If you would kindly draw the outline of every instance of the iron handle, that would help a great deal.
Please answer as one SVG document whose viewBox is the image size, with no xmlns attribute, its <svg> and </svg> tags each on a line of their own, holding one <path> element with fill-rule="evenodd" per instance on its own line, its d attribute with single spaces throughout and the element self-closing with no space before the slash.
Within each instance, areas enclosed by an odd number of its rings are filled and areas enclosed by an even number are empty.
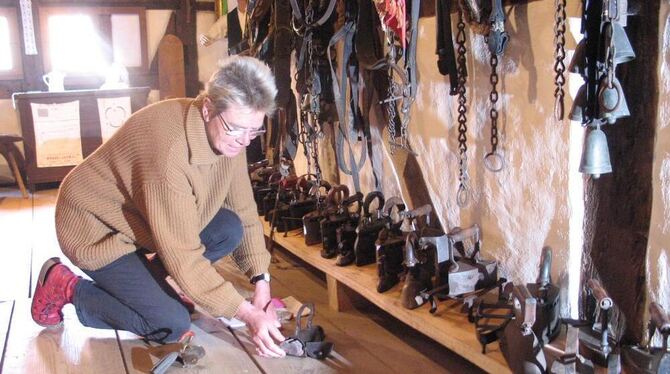
<svg viewBox="0 0 670 374">
<path fill-rule="evenodd" d="M 468 228 L 462 229 L 458 227 L 454 228 L 449 234 L 450 240 L 454 242 L 460 242 L 466 240 L 464 239 L 473 238 L 477 243 L 480 239 L 480 229 L 477 223 Z"/>
<path fill-rule="evenodd" d="M 541 287 L 545 287 L 551 283 L 551 277 L 552 255 L 552 250 L 550 246 L 545 246 L 542 250 L 542 254 L 540 262 L 540 269 L 538 278 L 537 282 Z"/>
<path fill-rule="evenodd" d="M 665 311 L 661 305 L 655 302 L 651 302 L 649 306 L 649 311 L 651 323 L 663 334 L 667 334 L 670 333 L 670 319 Z"/>
<path fill-rule="evenodd" d="M 587 285 L 591 290 L 594 297 L 595 297 L 599 307 L 603 310 L 607 310 L 613 307 L 613 301 L 601 285 L 599 281 L 595 279 L 591 279 L 587 281 Z"/>
</svg>

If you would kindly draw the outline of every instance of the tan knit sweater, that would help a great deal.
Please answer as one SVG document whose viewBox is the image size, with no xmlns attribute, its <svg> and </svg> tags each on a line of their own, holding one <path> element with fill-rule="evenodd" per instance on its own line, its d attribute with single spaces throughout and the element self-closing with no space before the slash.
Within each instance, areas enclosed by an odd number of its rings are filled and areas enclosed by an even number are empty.
<svg viewBox="0 0 670 374">
<path fill-rule="evenodd" d="M 59 242 L 64 253 L 75 265 L 87 270 L 96 270 L 141 247 L 156 252 L 177 283 L 196 303 L 215 316 L 233 317 L 244 299 L 229 282 L 223 279 L 203 256 L 204 248 L 198 236 L 222 206 L 238 213 L 244 228 L 242 243 L 233 253 L 233 260 L 249 276 L 269 271 L 270 256 L 265 246 L 261 223 L 257 215 L 247 170 L 245 152 L 234 158 L 216 155 L 209 145 L 201 112 L 202 97 L 195 99 L 177 99 L 160 102 L 136 112 L 114 136 L 69 173 L 61 185 L 56 206 L 56 226 Z"/>
</svg>

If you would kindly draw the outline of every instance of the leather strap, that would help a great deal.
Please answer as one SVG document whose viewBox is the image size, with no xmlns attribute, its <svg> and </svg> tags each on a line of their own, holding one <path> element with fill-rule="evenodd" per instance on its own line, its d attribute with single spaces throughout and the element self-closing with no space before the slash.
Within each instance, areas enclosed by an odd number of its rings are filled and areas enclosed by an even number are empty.
<svg viewBox="0 0 670 374">
<path fill-rule="evenodd" d="M 450 95 L 458 95 L 458 77 L 455 53 L 454 54 L 453 38 L 451 20 L 451 0 L 436 0 L 437 36 L 436 54 L 438 55 L 438 59 L 437 64 L 439 72 L 443 75 L 449 75 L 450 81 Z"/>
</svg>

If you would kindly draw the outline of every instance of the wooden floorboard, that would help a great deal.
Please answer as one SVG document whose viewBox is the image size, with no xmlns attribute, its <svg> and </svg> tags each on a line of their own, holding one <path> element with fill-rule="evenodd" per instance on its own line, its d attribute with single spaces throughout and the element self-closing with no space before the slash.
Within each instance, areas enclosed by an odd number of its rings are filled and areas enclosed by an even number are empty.
<svg viewBox="0 0 670 374">
<path fill-rule="evenodd" d="M 321 361 L 310 359 L 301 359 L 304 366 L 300 370 L 336 370 L 342 372 L 387 373 L 476 373 L 481 372 L 478 368 L 398 321 L 387 315 L 376 318 L 376 323 L 370 320 L 367 314 L 354 309 L 339 312 L 329 309 L 325 282 L 298 263 L 280 252 L 276 252 L 278 262 L 271 265 L 273 296 L 278 297 L 293 296 L 302 302 L 313 302 L 316 306 L 316 315 L 314 323 L 324 327 L 328 341 L 335 342 L 335 354 L 331 360 Z M 216 264 L 224 276 L 234 281 L 236 285 L 245 285 L 246 279 L 233 269 L 233 265 L 225 260 Z M 259 358 L 258 360 L 267 372 L 284 372 L 286 363 L 281 360 Z M 283 332 L 289 336 L 294 330 L 294 325 L 287 325 Z M 242 337 L 245 331 L 240 331 Z"/>
<path fill-rule="evenodd" d="M 3 373 L 50 373 L 85 374 L 100 373 L 126 373 L 123 363 L 115 332 L 111 330 L 103 330 L 88 328 L 81 325 L 78 320 L 73 307 L 69 305 L 64 308 L 65 323 L 63 327 L 53 330 L 44 328 L 34 323 L 30 316 L 30 298 L 16 301 L 9 332 L 2 370 Z"/>
<path fill-rule="evenodd" d="M 5 345 L 10 322 L 14 303 L 13 301 L 6 301 L 4 302 L 0 302 L 0 356 L 0 372 L 2 372 L 2 359 L 6 344 Z"/>
<path fill-rule="evenodd" d="M 261 373 L 257 366 L 237 340 L 224 324 L 216 319 L 202 314 L 197 313 L 193 316 L 194 320 L 191 329 L 195 334 L 193 344 L 200 345 L 205 349 L 206 355 L 199 361 L 197 365 L 189 368 L 180 368 L 178 372 L 186 374 L 195 373 Z M 178 344 L 171 344 L 160 346 L 156 345 L 150 346 L 146 344 L 135 335 L 125 332 L 119 332 L 120 342 L 129 373 L 148 373 L 156 362 L 168 353 L 179 349 Z"/>
<path fill-rule="evenodd" d="M 32 220 L 32 198 L 24 199 L 18 190 L 4 188 L 0 188 L 0 259 L 0 285 L 0 301 L 20 299 L 29 297 L 32 241 L 34 234 L 31 230 Z"/>
</svg>

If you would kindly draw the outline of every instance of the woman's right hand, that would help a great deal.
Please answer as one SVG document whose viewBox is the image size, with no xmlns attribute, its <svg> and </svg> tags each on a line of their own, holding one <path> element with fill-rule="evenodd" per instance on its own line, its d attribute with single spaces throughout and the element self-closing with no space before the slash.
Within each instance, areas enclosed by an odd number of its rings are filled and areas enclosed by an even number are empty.
<svg viewBox="0 0 670 374">
<path fill-rule="evenodd" d="M 272 318 L 270 313 L 267 313 L 261 309 L 256 307 L 245 300 L 239 308 L 235 317 L 245 322 L 251 335 L 253 341 L 257 348 L 257 352 L 264 357 L 269 357 L 280 358 L 285 356 L 285 352 L 278 346 L 276 342 L 282 342 L 285 338 L 278 329 L 282 326 L 277 319 Z"/>
</svg>

